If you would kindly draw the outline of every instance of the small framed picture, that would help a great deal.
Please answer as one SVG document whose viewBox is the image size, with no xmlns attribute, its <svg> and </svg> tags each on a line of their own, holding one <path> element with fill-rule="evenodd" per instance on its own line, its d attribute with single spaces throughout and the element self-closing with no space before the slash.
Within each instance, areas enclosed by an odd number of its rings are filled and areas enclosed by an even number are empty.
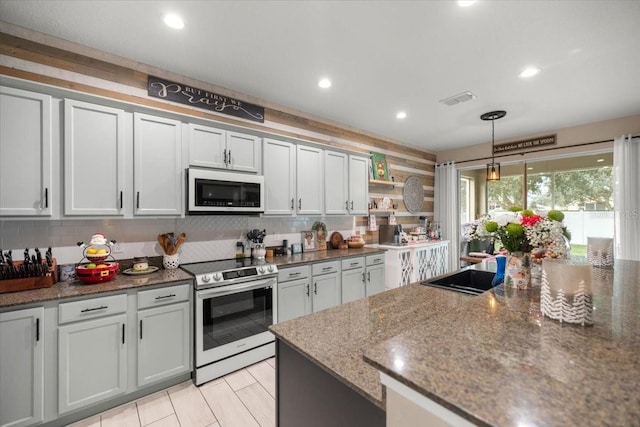
<svg viewBox="0 0 640 427">
<path fill-rule="evenodd" d="M 316 235 L 314 231 L 301 231 L 301 237 L 303 252 L 317 251 L 316 239 Z"/>
<path fill-rule="evenodd" d="M 293 243 L 291 246 L 292 250 L 292 254 L 298 254 L 302 253 L 302 244 L 300 243 Z"/>
</svg>

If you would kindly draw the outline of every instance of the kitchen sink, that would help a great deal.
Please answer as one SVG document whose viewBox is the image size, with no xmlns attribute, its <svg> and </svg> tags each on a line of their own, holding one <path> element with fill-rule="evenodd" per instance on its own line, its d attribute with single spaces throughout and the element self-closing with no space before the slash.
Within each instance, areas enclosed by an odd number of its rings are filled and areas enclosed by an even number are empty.
<svg viewBox="0 0 640 427">
<path fill-rule="evenodd" d="M 465 293 L 472 295 L 478 295 L 492 288 L 492 283 L 495 273 L 481 270 L 476 270 L 471 268 L 450 275 L 421 282 L 422 285 L 435 287 Z"/>
</svg>

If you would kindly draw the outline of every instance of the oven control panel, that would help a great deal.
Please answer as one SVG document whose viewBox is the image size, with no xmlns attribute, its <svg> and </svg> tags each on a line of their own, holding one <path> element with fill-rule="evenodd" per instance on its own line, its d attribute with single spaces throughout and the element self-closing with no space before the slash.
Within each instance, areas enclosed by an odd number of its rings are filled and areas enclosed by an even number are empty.
<svg viewBox="0 0 640 427">
<path fill-rule="evenodd" d="M 196 275 L 196 284 L 201 286 L 210 285 L 221 286 L 241 282 L 248 281 L 265 276 L 269 276 L 277 274 L 278 269 L 275 265 L 269 264 L 265 265 L 236 269 L 219 272 L 213 272 Z"/>
</svg>

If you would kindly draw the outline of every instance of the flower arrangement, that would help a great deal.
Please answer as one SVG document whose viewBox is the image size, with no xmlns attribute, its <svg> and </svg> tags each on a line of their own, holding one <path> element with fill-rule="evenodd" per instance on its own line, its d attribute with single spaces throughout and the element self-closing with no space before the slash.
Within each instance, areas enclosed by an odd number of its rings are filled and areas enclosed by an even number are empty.
<svg viewBox="0 0 640 427">
<path fill-rule="evenodd" d="M 563 222 L 564 214 L 557 210 L 550 210 L 546 216 L 538 215 L 530 210 L 522 210 L 514 206 L 510 212 L 501 215 L 492 220 L 487 220 L 484 224 L 486 232 L 497 238 L 508 252 L 530 252 L 534 249 L 544 249 L 547 257 L 560 257 L 566 255 L 566 239 L 570 239 L 570 234 Z"/>
</svg>

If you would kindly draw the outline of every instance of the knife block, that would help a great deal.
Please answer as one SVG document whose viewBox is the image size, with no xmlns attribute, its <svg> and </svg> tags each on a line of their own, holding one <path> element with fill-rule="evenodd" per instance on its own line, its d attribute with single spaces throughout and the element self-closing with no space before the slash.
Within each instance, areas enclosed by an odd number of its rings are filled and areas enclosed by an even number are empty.
<svg viewBox="0 0 640 427">
<path fill-rule="evenodd" d="M 50 287 L 57 283 L 57 263 L 55 258 L 53 258 L 51 267 L 49 267 L 49 271 L 46 276 L 42 276 L 21 278 L 0 280 L 0 293 L 15 292 L 17 291 L 30 290 Z M 23 264 L 23 261 L 14 261 L 14 266 L 19 266 Z M 43 259 L 43 264 L 47 264 Z"/>
</svg>

